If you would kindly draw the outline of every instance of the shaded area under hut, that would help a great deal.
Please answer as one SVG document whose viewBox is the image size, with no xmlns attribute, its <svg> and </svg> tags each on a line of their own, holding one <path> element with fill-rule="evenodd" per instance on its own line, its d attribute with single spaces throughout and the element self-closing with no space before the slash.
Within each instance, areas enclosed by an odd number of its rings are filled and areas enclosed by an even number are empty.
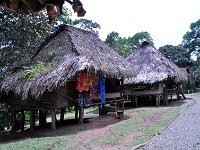
<svg viewBox="0 0 200 150">
<path fill-rule="evenodd" d="M 12 130 L 15 131 L 16 111 L 30 111 L 30 128 L 33 132 L 35 124 L 35 113 L 39 111 L 39 124 L 43 125 L 46 121 L 45 115 L 47 111 L 51 112 L 52 124 L 52 129 L 56 130 L 56 113 L 61 111 L 61 122 L 64 118 L 64 109 L 70 106 L 75 106 L 76 112 L 74 117 L 78 120 L 79 115 L 79 122 L 83 124 L 84 113 L 84 109 L 94 105 L 99 106 L 99 115 L 112 111 L 116 112 L 123 119 L 124 105 L 124 100 L 123 96 L 124 92 L 123 85 L 123 79 L 127 77 L 134 76 L 135 72 L 131 64 L 100 40 L 96 34 L 70 26 L 65 25 L 61 25 L 57 31 L 47 38 L 45 42 L 41 45 L 33 59 L 31 64 L 27 65 L 27 67 L 23 67 L 6 78 L 0 83 L 1 96 L 2 96 L 1 100 L 11 106 L 12 118 Z"/>
<path fill-rule="evenodd" d="M 161 52 L 147 42 L 143 42 L 140 48 L 139 48 L 134 52 L 127 57 L 127 61 L 128 61 L 133 64 L 134 68 L 138 73 L 137 77 L 126 78 L 125 81 L 126 88 L 125 93 L 127 95 L 127 99 L 131 100 L 137 106 L 138 100 L 143 98 L 147 99 L 149 98 L 155 100 L 155 105 L 160 105 L 160 100 L 162 99 L 165 105 L 166 104 L 168 103 L 168 96 L 171 95 L 171 99 L 173 94 L 177 94 L 177 99 L 179 99 L 180 92 L 183 96 L 185 99 L 183 92 L 183 86 L 187 81 L 187 75 L 188 77 L 186 70 L 182 68 L 180 68 L 176 65 L 170 60 L 165 57 Z"/>
</svg>

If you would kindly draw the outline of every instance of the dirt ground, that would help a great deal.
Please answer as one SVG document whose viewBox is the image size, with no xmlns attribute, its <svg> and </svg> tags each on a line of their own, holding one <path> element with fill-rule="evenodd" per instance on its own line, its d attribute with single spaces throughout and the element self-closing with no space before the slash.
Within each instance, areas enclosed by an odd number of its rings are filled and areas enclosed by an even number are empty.
<svg viewBox="0 0 200 150">
<path fill-rule="evenodd" d="M 92 146 L 91 144 L 91 140 L 96 139 L 97 139 L 110 131 L 111 127 L 112 127 L 116 124 L 122 123 L 126 121 L 127 120 L 135 118 L 138 114 L 137 115 L 137 111 L 129 113 L 125 113 L 124 120 L 120 120 L 117 115 L 113 113 L 102 116 L 95 115 L 91 116 L 90 115 L 91 119 L 85 120 L 84 124 L 83 125 L 79 125 L 77 121 L 77 120 L 70 119 L 72 120 L 65 120 L 65 122 L 61 124 L 58 121 L 57 126 L 57 130 L 55 131 L 51 131 L 51 125 L 47 124 L 45 128 L 42 128 L 36 127 L 35 131 L 32 133 L 28 130 L 7 136 L 0 137 L 0 143 L 4 143 L 16 141 L 21 140 L 28 138 L 38 137 L 42 137 L 67 136 L 73 136 L 73 138 L 79 139 L 77 143 L 75 144 L 79 144 L 81 145 L 77 148 L 84 150 L 85 149 L 97 149 L 95 150 L 102 149 L 126 149 L 128 148 L 123 145 L 128 145 L 132 140 L 143 133 L 139 130 L 135 131 L 135 132 L 124 137 L 120 137 L 121 141 L 120 145 L 115 146 L 107 144 L 102 147 L 102 145 L 98 145 Z M 165 113 L 164 111 L 160 112 L 156 112 L 149 115 L 140 122 L 141 125 L 150 126 L 160 121 L 163 117 Z M 169 105 L 182 105 L 183 101 L 176 101 Z M 90 147 L 87 146 L 90 145 Z"/>
</svg>

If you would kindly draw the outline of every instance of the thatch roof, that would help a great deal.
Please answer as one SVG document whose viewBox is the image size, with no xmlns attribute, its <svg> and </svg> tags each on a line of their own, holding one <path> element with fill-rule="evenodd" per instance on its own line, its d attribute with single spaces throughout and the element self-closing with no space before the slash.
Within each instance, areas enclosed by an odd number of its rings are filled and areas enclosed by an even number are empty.
<svg viewBox="0 0 200 150">
<path fill-rule="evenodd" d="M 162 53 L 153 46 L 146 42 L 144 42 L 141 47 L 127 57 L 127 61 L 131 62 L 138 73 L 138 75 L 134 78 L 129 78 L 125 79 L 125 84 L 150 84 L 162 81 L 168 77 L 168 76 L 175 77 L 177 83 L 178 82 L 183 81 L 187 81 L 187 72 L 183 70 L 176 65 L 170 60 L 165 57 Z"/>
<path fill-rule="evenodd" d="M 36 99 L 46 91 L 51 91 L 55 89 L 60 86 L 62 86 L 74 76 L 75 76 L 78 71 L 87 69 L 85 70 L 96 72 L 101 72 L 105 75 L 110 78 L 123 78 L 133 76 L 136 74 L 131 64 L 129 63 L 121 56 L 99 39 L 97 35 L 88 31 L 65 25 L 61 25 L 59 29 L 53 34 L 42 44 L 32 62 L 31 67 L 41 62 L 47 64 L 50 62 L 53 64 L 53 69 L 37 74 L 30 78 L 24 81 L 19 80 L 24 74 L 26 70 L 24 69 L 12 74 L 3 80 L 0 86 L 0 90 L 7 92 L 12 91 L 17 94 L 22 96 L 22 99 L 26 99 L 29 95 L 34 96 Z"/>
</svg>

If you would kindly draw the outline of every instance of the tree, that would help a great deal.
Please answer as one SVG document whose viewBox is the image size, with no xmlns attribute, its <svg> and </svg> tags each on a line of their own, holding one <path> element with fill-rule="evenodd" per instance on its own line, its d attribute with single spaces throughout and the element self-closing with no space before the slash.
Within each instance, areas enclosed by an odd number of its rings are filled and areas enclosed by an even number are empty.
<svg viewBox="0 0 200 150">
<path fill-rule="evenodd" d="M 133 37 L 129 37 L 128 39 L 128 43 L 132 46 L 132 49 L 136 49 L 139 48 L 142 43 L 142 42 L 146 41 L 150 43 L 152 45 L 154 45 L 153 40 L 149 33 L 147 32 L 142 32 L 144 31 L 136 33 Z"/>
<path fill-rule="evenodd" d="M 125 38 L 120 37 L 119 34 L 119 33 L 113 31 L 112 33 L 111 31 L 111 33 L 107 35 L 107 37 L 105 41 L 108 45 L 109 46 L 111 47 L 121 55 L 125 57 L 127 56 L 131 53 L 132 49 L 131 45 L 129 44 L 127 39 Z"/>
<path fill-rule="evenodd" d="M 112 31 L 114 32 L 112 32 L 108 34 L 106 39 L 105 42 L 116 51 L 121 55 L 125 57 L 126 57 L 136 49 L 140 47 L 141 43 L 144 41 L 146 41 L 153 45 L 153 40 L 148 32 L 139 32 L 134 35 L 134 36 L 126 38 L 125 37 L 123 38 L 119 36 L 119 33 Z"/>
<path fill-rule="evenodd" d="M 3 76 L 9 71 L 16 67 L 21 66 L 30 62 L 31 58 L 36 51 L 38 47 L 45 38 L 45 37 L 49 35 L 51 28 L 49 24 L 46 15 L 43 13 L 38 14 L 40 15 L 34 16 L 26 15 L 22 15 L 10 13 L 4 12 L 6 11 L 1 11 L 0 14 L 0 32 L 1 36 L 0 41 L 0 71 L 1 77 L 5 77 Z"/>
<path fill-rule="evenodd" d="M 193 23 L 191 23 L 190 27 L 190 31 L 186 32 L 187 33 L 183 36 L 183 40 L 182 43 L 183 47 L 187 49 L 189 54 L 192 55 L 197 55 L 197 57 L 200 53 L 200 18 L 197 22 Z"/>
<path fill-rule="evenodd" d="M 74 20 L 73 23 L 73 25 L 81 28 L 94 33 L 98 35 L 99 34 L 98 30 L 102 28 L 101 27 L 98 23 L 91 21 L 93 20 L 83 19 L 77 19 L 79 20 Z"/>
<path fill-rule="evenodd" d="M 166 57 L 171 60 L 180 67 L 187 67 L 191 65 L 192 63 L 191 59 L 190 61 L 190 56 L 187 51 L 188 50 L 184 49 L 182 45 L 175 46 L 171 45 L 166 45 L 159 48 L 159 49 L 161 53 L 165 55 L 165 57 Z"/>
</svg>

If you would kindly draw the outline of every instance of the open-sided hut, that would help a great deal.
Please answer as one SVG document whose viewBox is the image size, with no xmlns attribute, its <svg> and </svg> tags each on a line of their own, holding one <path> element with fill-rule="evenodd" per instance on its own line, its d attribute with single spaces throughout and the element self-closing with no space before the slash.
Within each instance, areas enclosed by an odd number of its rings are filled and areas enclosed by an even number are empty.
<svg viewBox="0 0 200 150">
<path fill-rule="evenodd" d="M 15 127 L 14 121 L 15 119 L 15 110 L 31 110 L 31 131 L 34 127 L 34 112 L 39 110 L 44 111 L 51 111 L 52 121 L 52 128 L 55 129 L 55 114 L 57 110 L 62 110 L 69 106 L 76 106 L 76 118 L 78 114 L 77 108 L 79 108 L 79 121 L 83 122 L 83 112 L 85 107 L 97 104 L 101 106 L 109 103 L 116 104 L 114 109 L 103 109 L 107 111 L 114 110 L 123 116 L 123 90 L 121 87 L 123 84 L 123 78 L 136 75 L 135 74 L 133 67 L 122 57 L 100 40 L 96 34 L 74 27 L 65 25 L 61 25 L 58 30 L 49 37 L 46 40 L 40 47 L 33 59 L 31 63 L 28 67 L 24 67 L 6 78 L 1 82 L 0 87 L 1 92 L 4 93 L 4 102 L 12 106 L 13 127 Z M 63 120 L 63 113 L 62 115 L 61 114 Z"/>
<path fill-rule="evenodd" d="M 175 90 L 178 96 L 179 94 L 179 87 L 180 83 L 187 82 L 187 72 L 183 70 L 176 65 L 171 61 L 164 56 L 161 52 L 147 42 L 143 42 L 141 47 L 127 57 L 127 61 L 131 62 L 133 64 L 134 68 L 138 73 L 137 77 L 129 78 L 125 79 L 126 88 L 126 92 L 124 92 L 128 95 L 132 95 L 136 100 L 136 105 L 137 103 L 137 97 L 140 96 L 152 95 L 156 96 L 156 105 L 160 105 L 160 98 L 162 95 L 165 105 L 168 101 L 167 98 L 169 93 Z"/>
</svg>

